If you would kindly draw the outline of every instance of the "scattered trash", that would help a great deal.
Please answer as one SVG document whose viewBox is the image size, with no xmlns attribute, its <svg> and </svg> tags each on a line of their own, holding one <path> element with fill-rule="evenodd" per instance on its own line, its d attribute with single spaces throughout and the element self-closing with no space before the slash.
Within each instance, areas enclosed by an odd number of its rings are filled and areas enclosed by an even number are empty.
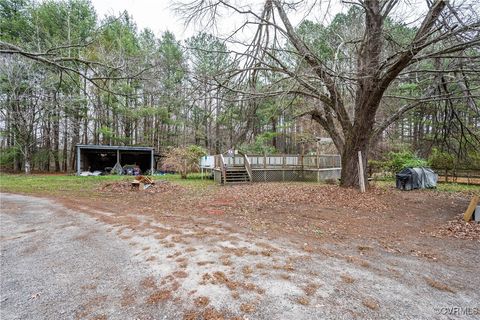
<svg viewBox="0 0 480 320">
<path fill-rule="evenodd" d="M 29 299 L 30 300 L 34 300 L 40 297 L 40 293 L 35 293 L 31 295 Z"/>
<path fill-rule="evenodd" d="M 135 181 L 137 181 L 141 183 L 152 185 L 155 184 L 155 181 L 152 179 L 146 176 L 136 176 L 135 179 Z"/>
<path fill-rule="evenodd" d="M 98 170 L 93 172 L 88 171 L 84 171 L 80 173 L 80 176 L 99 176 L 103 174 L 103 172 Z"/>
<path fill-rule="evenodd" d="M 121 175 L 122 173 L 123 175 L 123 168 L 120 164 L 120 163 L 117 162 L 111 171 L 112 173 Z"/>
</svg>

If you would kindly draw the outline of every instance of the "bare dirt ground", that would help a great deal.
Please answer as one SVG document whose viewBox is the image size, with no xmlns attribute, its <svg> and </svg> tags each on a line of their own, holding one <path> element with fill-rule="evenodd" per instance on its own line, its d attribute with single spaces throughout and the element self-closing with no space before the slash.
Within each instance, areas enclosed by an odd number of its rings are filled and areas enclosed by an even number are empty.
<svg viewBox="0 0 480 320">
<path fill-rule="evenodd" d="M 399 192 L 392 190 L 375 189 L 366 194 L 331 186 L 319 186 L 312 184 L 278 184 L 273 183 L 225 187 L 211 187 L 201 190 L 166 184 L 147 192 L 135 192 L 122 185 L 106 185 L 87 197 L 66 195 L 52 200 L 2 194 L 1 226 L 2 246 L 1 319 L 458 319 L 477 319 L 480 311 L 480 278 L 478 274 L 480 239 L 478 226 L 456 220 L 468 204 L 468 197 L 430 192 Z"/>
</svg>

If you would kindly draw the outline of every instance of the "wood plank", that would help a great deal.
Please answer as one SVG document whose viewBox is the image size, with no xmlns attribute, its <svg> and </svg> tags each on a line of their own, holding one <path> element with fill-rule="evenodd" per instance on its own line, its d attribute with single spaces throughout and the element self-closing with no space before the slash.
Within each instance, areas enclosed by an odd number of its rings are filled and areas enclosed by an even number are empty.
<svg viewBox="0 0 480 320">
<path fill-rule="evenodd" d="M 366 192 L 366 188 L 365 184 L 364 175 L 363 165 L 362 152 L 360 151 L 358 151 L 358 172 L 360 189 L 362 193 L 364 193 Z"/>
<path fill-rule="evenodd" d="M 480 198 L 476 195 L 474 196 L 473 196 L 467 209 L 464 214 L 464 219 L 465 221 L 469 221 L 472 220 L 472 217 L 478 203 L 479 199 Z M 476 213 L 479 214 L 480 214 L 480 213 Z"/>
</svg>

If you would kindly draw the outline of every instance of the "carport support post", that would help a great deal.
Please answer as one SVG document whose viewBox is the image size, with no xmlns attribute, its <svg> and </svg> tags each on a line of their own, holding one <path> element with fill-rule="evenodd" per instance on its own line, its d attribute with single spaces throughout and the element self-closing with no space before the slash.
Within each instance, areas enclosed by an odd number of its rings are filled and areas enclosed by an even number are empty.
<svg viewBox="0 0 480 320">
<path fill-rule="evenodd" d="M 80 154 L 80 148 L 81 147 L 77 146 L 77 175 L 80 175 L 81 173 L 81 169 L 80 165 L 81 167 Z"/>
<path fill-rule="evenodd" d="M 154 173 L 154 151 L 152 148 L 151 153 L 151 175 L 155 174 Z"/>
</svg>

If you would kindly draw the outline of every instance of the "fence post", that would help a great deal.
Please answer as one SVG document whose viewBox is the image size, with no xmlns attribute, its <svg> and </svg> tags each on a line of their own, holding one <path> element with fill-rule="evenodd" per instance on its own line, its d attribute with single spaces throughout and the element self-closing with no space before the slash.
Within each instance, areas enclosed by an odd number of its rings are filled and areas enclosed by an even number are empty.
<svg viewBox="0 0 480 320">
<path fill-rule="evenodd" d="M 365 186 L 364 173 L 363 165 L 362 152 L 360 151 L 358 151 L 358 165 L 359 183 L 361 192 L 364 193 L 366 190 Z"/>
</svg>

